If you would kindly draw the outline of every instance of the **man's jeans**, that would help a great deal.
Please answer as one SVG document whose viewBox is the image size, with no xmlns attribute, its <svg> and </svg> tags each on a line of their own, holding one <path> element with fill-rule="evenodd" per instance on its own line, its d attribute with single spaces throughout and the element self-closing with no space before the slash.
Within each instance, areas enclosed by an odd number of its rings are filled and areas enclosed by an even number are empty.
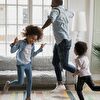
<svg viewBox="0 0 100 100">
<path fill-rule="evenodd" d="M 29 97 L 31 93 L 32 85 L 32 66 L 30 62 L 29 64 L 23 65 L 17 65 L 17 68 L 18 80 L 15 80 L 11 82 L 11 85 L 14 86 L 22 85 L 24 82 L 24 73 L 25 71 L 27 82 L 27 88 L 26 86 L 27 90 L 27 97 Z"/>
<path fill-rule="evenodd" d="M 73 73 L 77 70 L 76 69 L 74 66 L 68 64 L 69 52 L 71 45 L 71 41 L 66 40 L 65 38 L 59 45 L 55 44 L 53 53 L 53 57 L 52 64 L 54 65 L 55 71 L 57 77 L 57 81 L 62 81 L 61 68 L 65 69 L 65 70 L 70 72 Z"/>
</svg>

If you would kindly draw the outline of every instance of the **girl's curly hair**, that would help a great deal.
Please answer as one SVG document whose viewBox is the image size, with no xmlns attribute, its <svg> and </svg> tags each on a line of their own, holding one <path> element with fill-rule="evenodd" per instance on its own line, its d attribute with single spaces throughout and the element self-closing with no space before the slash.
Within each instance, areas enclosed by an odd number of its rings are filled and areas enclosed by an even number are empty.
<svg viewBox="0 0 100 100">
<path fill-rule="evenodd" d="M 78 55 L 80 56 L 84 55 L 87 51 L 88 47 L 87 49 L 87 44 L 85 42 L 79 41 L 75 43 L 75 47 L 74 47 Z"/>
<path fill-rule="evenodd" d="M 28 27 L 27 25 L 23 33 L 23 36 L 26 37 L 29 35 L 37 35 L 38 38 L 36 39 L 38 40 L 42 39 L 43 35 L 43 33 L 42 29 L 37 26 L 32 25 L 28 25 Z"/>
</svg>

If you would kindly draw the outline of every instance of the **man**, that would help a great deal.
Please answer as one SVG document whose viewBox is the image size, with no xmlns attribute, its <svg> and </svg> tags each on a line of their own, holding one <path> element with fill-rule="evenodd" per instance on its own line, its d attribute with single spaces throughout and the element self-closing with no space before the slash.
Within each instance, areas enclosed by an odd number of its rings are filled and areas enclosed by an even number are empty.
<svg viewBox="0 0 100 100">
<path fill-rule="evenodd" d="M 52 6 L 51 4 L 52 10 L 47 20 L 43 26 L 42 29 L 44 29 L 50 25 L 52 22 L 53 26 L 53 32 L 56 42 L 54 48 L 53 54 L 53 58 L 52 63 L 55 69 L 56 77 L 57 77 L 58 85 L 54 91 L 58 91 L 62 89 L 66 89 L 65 88 L 62 82 L 61 68 L 60 65 L 61 63 L 62 68 L 70 72 L 74 73 L 76 71 L 75 67 L 72 67 L 74 66 L 68 64 L 69 51 L 71 46 L 71 40 L 69 32 L 68 25 L 70 20 L 73 16 L 74 14 L 63 8 L 65 7 L 61 6 L 63 5 L 63 1 L 61 0 L 52 0 Z"/>
</svg>

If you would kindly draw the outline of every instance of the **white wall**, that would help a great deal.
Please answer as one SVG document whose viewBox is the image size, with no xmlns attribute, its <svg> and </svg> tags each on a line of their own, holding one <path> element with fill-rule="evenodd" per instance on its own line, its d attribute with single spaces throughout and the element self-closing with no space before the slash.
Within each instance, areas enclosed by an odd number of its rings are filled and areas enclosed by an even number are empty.
<svg viewBox="0 0 100 100">
<path fill-rule="evenodd" d="M 95 0 L 95 4 L 94 15 L 94 33 L 93 37 L 94 35 L 93 40 L 95 44 L 100 44 L 100 10 L 99 12 L 100 8 L 100 0 Z"/>
<path fill-rule="evenodd" d="M 88 43 L 88 49 L 89 47 L 88 52 L 89 53 L 87 53 L 90 60 L 91 60 L 91 51 L 92 41 L 93 27 L 93 11 L 94 7 L 93 9 L 94 4 L 94 0 L 65 0 L 67 4 L 68 1 L 68 9 L 74 12 L 74 13 L 84 11 L 86 14 L 87 27 L 87 31 L 86 32 L 82 32 L 80 36 L 82 41 L 84 41 Z M 70 58 L 74 63 L 74 56 L 73 58 L 74 54 L 73 49 L 74 49 L 74 45 L 76 41 L 76 37 L 77 33 L 75 32 L 71 32 L 72 40 L 73 40 L 72 47 L 70 51 Z M 72 83 L 74 80 L 70 74 L 69 72 L 66 73 L 67 77 L 67 83 L 70 82 L 68 83 Z"/>
<path fill-rule="evenodd" d="M 93 34 L 92 38 L 93 36 L 92 43 L 94 43 L 96 45 L 100 45 L 100 12 L 99 14 L 100 10 L 99 12 L 100 8 L 100 0 L 95 0 L 94 3 L 94 21 L 93 30 Z M 93 52 L 93 48 L 92 51 L 91 55 L 92 53 L 91 60 L 91 65 L 90 69 L 91 67 L 91 72 L 94 74 L 92 75 L 96 74 L 100 74 L 100 58 L 96 56 Z M 99 56 L 99 53 L 98 54 Z M 99 79 L 100 79 L 100 78 L 99 77 Z"/>
<path fill-rule="evenodd" d="M 88 0 L 69 0 L 69 7 L 68 8 L 75 13 L 79 12 L 77 13 L 81 12 L 85 12 L 86 14 L 87 26 L 88 27 L 89 23 L 88 25 L 89 22 L 88 18 L 89 19 L 88 9 L 90 8 L 88 8 L 87 7 L 88 4 L 88 7 L 89 7 L 89 4 L 86 3 L 89 3 L 86 1 L 90 1 Z M 89 36 L 87 34 L 88 29 L 87 27 L 87 30 L 86 32 L 81 32 L 80 37 L 83 37 L 81 38 L 83 41 L 87 41 L 89 39 L 85 36 Z M 73 34 L 74 34 L 74 33 L 73 32 Z"/>
<path fill-rule="evenodd" d="M 82 11 L 86 13 L 86 19 L 87 27 L 87 31 L 85 32 L 81 32 L 80 36 L 81 40 L 87 42 L 88 44 L 89 49 L 88 53 L 89 59 L 91 55 L 91 45 L 92 41 L 93 27 L 93 11 L 94 7 L 93 9 L 94 3 L 93 5 L 94 0 L 68 0 L 68 9 L 69 9 L 75 13 L 77 12 L 81 12 Z M 75 42 L 76 34 L 78 33 L 74 32 L 71 32 L 72 38 L 73 38 L 73 42 Z"/>
</svg>

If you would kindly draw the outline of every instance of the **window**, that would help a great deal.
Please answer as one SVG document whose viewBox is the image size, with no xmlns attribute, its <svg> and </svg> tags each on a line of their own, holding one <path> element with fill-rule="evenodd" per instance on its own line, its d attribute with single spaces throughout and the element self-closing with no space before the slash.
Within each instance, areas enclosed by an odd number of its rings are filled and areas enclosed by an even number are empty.
<svg viewBox="0 0 100 100">
<path fill-rule="evenodd" d="M 15 56 L 15 54 L 11 54 L 10 51 L 10 46 L 9 46 L 12 41 L 13 41 L 15 37 L 20 35 L 21 33 L 21 32 L 26 25 L 31 24 L 38 25 L 36 26 L 42 27 L 43 24 L 46 20 L 51 8 L 50 6 L 51 4 L 51 0 L 0 0 L 0 16 L 1 14 L 0 19 L 0 46 L 1 50 L 0 52 L 0 56 Z M 44 37 L 42 41 L 38 43 L 36 43 L 36 48 L 37 50 L 40 46 L 41 42 L 43 43 L 47 43 L 47 45 L 45 47 L 43 52 L 38 55 L 39 56 L 52 56 L 52 52 L 54 41 L 54 40 L 52 32 L 52 28 L 51 26 L 47 28 L 46 28 L 44 32 Z"/>
</svg>

